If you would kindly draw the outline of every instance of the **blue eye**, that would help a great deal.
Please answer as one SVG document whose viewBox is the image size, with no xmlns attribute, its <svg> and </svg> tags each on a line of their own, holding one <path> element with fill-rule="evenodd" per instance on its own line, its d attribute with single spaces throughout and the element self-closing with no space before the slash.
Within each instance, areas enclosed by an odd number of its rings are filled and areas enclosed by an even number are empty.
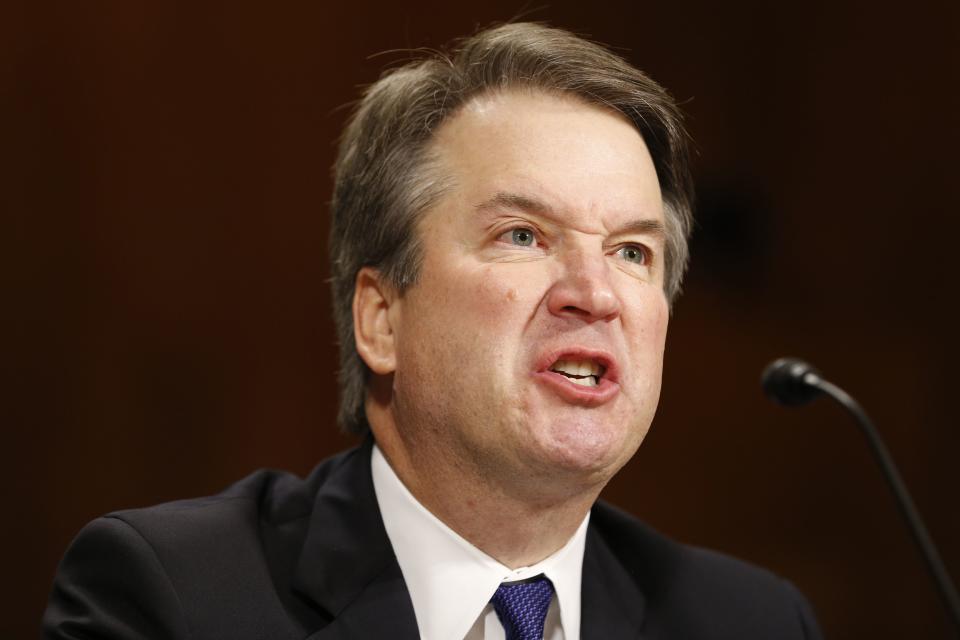
<svg viewBox="0 0 960 640">
<path fill-rule="evenodd" d="M 645 249 L 636 245 L 626 245 L 618 250 L 616 253 L 626 261 L 635 264 L 645 264 L 648 259 L 647 253 Z"/>
<path fill-rule="evenodd" d="M 518 246 L 531 246 L 534 244 L 535 238 L 534 232 L 528 228 L 519 228 L 511 230 L 511 241 Z"/>
</svg>

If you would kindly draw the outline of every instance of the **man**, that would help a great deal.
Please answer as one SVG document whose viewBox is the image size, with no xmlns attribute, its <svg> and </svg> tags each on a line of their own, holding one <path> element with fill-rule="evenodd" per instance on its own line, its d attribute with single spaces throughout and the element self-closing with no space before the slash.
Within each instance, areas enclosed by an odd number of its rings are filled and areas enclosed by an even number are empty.
<svg viewBox="0 0 960 640">
<path fill-rule="evenodd" d="M 308 479 L 261 471 L 218 496 L 109 515 L 88 525 L 66 552 L 44 621 L 49 638 L 378 638 L 474 639 L 677 638 L 814 638 L 820 635 L 803 597 L 784 581 L 735 560 L 673 543 L 597 499 L 602 488 L 638 449 L 657 409 L 669 306 L 681 284 L 691 217 L 686 143 L 677 108 L 661 87 L 611 53 L 565 32 L 531 24 L 512 24 L 481 33 L 460 43 L 450 59 L 437 56 L 394 70 L 369 89 L 345 132 L 337 164 L 331 239 L 335 309 L 341 346 L 341 424 L 350 431 L 372 433 L 364 446 L 322 463 Z"/>
</svg>

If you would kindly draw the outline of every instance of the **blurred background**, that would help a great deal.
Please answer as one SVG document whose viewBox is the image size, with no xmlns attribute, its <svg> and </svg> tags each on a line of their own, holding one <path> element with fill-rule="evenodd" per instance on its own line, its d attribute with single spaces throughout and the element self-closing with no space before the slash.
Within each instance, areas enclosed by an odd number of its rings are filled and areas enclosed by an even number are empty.
<svg viewBox="0 0 960 640">
<path fill-rule="evenodd" d="M 606 42 L 669 88 L 684 105 L 697 147 L 695 166 L 700 201 L 691 270 L 671 325 L 662 402 L 654 428 L 636 458 L 609 486 L 606 497 L 681 541 L 719 549 L 776 570 L 810 596 L 827 638 L 947 638 L 947 619 L 861 436 L 850 417 L 825 400 L 791 411 L 763 399 L 758 382 L 761 369 L 777 355 L 802 355 L 862 401 L 885 437 L 954 577 L 960 575 L 960 436 L 956 427 L 957 294 L 960 2 L 923 0 L 909 3 L 589 2 L 437 4 L 158 2 L 109 3 L 27 3 L 6 7 L 0 20 L 0 276 L 2 284 L 2 485 L 5 505 L 2 638 L 34 638 L 58 559 L 80 526 L 103 512 L 218 491 L 258 467 L 282 467 L 305 475 L 318 460 L 353 443 L 335 430 L 335 353 L 329 307 L 326 243 L 330 167 L 349 103 L 403 53 L 377 53 L 442 45 L 452 38 L 521 14 Z"/>
</svg>

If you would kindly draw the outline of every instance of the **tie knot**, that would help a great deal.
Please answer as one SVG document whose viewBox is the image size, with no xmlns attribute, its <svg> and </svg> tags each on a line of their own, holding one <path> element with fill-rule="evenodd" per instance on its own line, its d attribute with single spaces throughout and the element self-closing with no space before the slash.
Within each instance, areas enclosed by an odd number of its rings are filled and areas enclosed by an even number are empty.
<svg viewBox="0 0 960 640">
<path fill-rule="evenodd" d="M 542 640 L 545 619 L 554 591 L 553 586 L 549 579 L 542 575 L 527 580 L 501 584 L 491 600 L 495 610 L 506 632 L 506 640 Z"/>
</svg>

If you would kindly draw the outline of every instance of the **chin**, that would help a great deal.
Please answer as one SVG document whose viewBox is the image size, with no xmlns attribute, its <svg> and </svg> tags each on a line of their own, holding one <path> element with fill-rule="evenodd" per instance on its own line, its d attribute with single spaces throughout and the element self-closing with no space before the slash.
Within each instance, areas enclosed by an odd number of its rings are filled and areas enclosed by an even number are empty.
<svg viewBox="0 0 960 640">
<path fill-rule="evenodd" d="M 611 477 L 633 456 L 643 439 L 630 432 L 628 427 L 612 428 L 608 426 L 614 422 L 580 421 L 555 423 L 546 430 L 547 441 L 542 444 L 548 459 L 555 469 L 605 482 Z"/>
</svg>

